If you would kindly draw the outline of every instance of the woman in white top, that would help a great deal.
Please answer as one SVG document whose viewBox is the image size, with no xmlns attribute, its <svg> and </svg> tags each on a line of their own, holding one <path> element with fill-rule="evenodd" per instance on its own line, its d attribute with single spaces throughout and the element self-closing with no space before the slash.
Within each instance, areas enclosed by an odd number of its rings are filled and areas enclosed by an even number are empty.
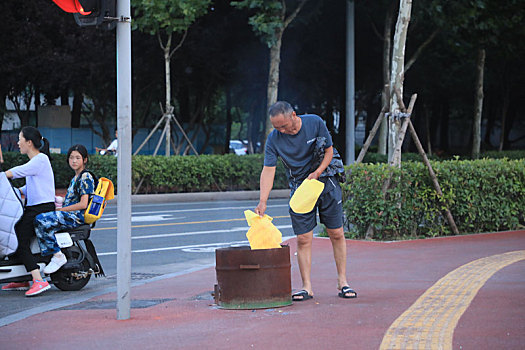
<svg viewBox="0 0 525 350">
<path fill-rule="evenodd" d="M 30 250 L 30 239 L 35 236 L 34 219 L 38 214 L 55 210 L 55 195 L 54 176 L 49 157 L 49 143 L 47 139 L 42 137 L 38 129 L 29 126 L 23 128 L 19 134 L 19 139 L 18 143 L 21 153 L 28 155 L 30 161 L 22 165 L 14 167 L 5 172 L 7 178 L 26 178 L 26 185 L 20 188 L 26 199 L 26 204 L 23 216 L 15 227 L 18 243 L 18 247 L 13 256 L 21 260 L 27 271 L 31 273 L 33 280 L 32 288 L 29 288 L 29 282 L 19 283 L 10 283 L 2 287 L 2 290 L 27 290 L 25 296 L 32 296 L 37 295 L 49 289 L 49 283 L 42 278 L 39 268 Z"/>
</svg>

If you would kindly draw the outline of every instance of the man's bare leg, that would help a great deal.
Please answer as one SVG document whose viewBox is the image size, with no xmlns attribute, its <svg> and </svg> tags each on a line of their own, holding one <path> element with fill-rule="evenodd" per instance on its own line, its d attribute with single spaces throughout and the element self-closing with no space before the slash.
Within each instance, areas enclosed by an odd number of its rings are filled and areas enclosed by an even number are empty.
<svg viewBox="0 0 525 350">
<path fill-rule="evenodd" d="M 299 268 L 303 284 L 302 289 L 306 290 L 311 295 L 313 295 L 311 280 L 311 267 L 312 247 L 313 231 L 303 234 L 297 236 L 297 255 Z"/>
<path fill-rule="evenodd" d="M 344 231 L 342 227 L 335 229 L 327 229 L 332 245 L 333 249 L 334 259 L 335 260 L 338 278 L 337 288 L 340 290 L 345 286 L 349 286 L 346 277 L 346 270 L 347 256 L 346 241 L 344 235 Z"/>
</svg>

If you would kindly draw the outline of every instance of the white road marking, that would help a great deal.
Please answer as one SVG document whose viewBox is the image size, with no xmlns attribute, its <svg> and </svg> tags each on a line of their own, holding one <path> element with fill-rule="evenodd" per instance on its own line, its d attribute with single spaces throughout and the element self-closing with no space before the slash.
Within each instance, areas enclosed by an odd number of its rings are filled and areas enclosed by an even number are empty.
<svg viewBox="0 0 525 350">
<path fill-rule="evenodd" d="M 131 220 L 133 223 L 138 222 L 155 222 L 167 220 L 181 219 L 184 217 L 175 217 L 171 215 L 149 215 L 145 216 L 132 216 L 132 220 Z"/>
<path fill-rule="evenodd" d="M 193 232 L 171 233 L 165 234 L 151 235 L 137 236 L 131 238 L 133 239 L 139 239 L 162 238 L 166 237 L 187 236 L 214 233 L 226 233 L 231 232 L 248 231 L 250 227 L 246 226 L 247 227 L 238 227 L 230 229 L 218 230 L 199 231 Z M 292 228 L 292 225 L 277 225 L 276 227 L 278 230 Z"/>
<path fill-rule="evenodd" d="M 136 250 L 132 250 L 132 253 L 146 253 L 162 251 L 176 250 L 180 250 L 196 248 L 207 247 L 213 247 L 213 251 L 218 248 L 237 246 L 241 245 L 245 245 L 249 243 L 246 239 L 245 241 L 222 242 L 216 243 L 198 244 L 192 245 L 178 246 L 157 248 Z M 103 253 L 98 253 L 97 256 L 105 256 L 116 255 L 118 252 L 107 252 Z M 284 241 L 295 236 L 286 236 L 282 238 Z M 202 250 L 198 252 L 203 252 Z"/>
<path fill-rule="evenodd" d="M 242 210 L 243 212 L 247 209 L 246 206 L 242 206 L 238 207 L 227 207 L 207 208 L 185 209 L 175 210 L 159 211 L 137 212 L 133 213 L 133 215 L 156 214 L 164 214 L 162 213 L 170 214 L 188 212 L 212 211 L 227 210 Z M 108 213 L 103 215 L 105 216 L 98 220 L 107 219 L 105 220 L 112 219 L 116 219 L 117 215 L 116 213 Z M 288 207 L 288 204 L 283 204 L 281 205 L 272 205 L 267 207 L 267 209 L 277 207 Z"/>
</svg>

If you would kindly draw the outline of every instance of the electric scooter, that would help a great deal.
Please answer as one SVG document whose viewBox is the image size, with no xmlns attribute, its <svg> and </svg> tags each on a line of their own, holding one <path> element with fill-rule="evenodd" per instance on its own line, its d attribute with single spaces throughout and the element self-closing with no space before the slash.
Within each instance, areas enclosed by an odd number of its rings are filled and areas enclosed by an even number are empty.
<svg viewBox="0 0 525 350">
<path fill-rule="evenodd" d="M 50 274 L 51 283 L 61 290 L 66 291 L 76 291 L 82 289 L 89 281 L 92 275 L 99 276 L 104 276 L 104 272 L 90 237 L 91 230 L 96 224 L 84 224 L 74 229 L 60 231 L 55 234 L 58 244 L 67 259 L 67 263 L 54 273 Z M 0 219 L 4 219 L 6 215 L 14 215 L 15 222 L 19 220 L 23 211 L 23 204 L 18 190 L 14 188 L 3 172 L 0 172 L 0 196 Z M 22 263 L 11 255 L 5 256 L 0 255 L 0 283 L 32 281 L 31 275 Z M 42 275 L 44 267 L 50 262 L 51 256 L 42 257 L 36 235 L 31 241 L 31 251 L 36 260 Z M 19 208 L 13 208 L 18 204 Z M 14 224 L 12 230 L 14 235 Z"/>
</svg>

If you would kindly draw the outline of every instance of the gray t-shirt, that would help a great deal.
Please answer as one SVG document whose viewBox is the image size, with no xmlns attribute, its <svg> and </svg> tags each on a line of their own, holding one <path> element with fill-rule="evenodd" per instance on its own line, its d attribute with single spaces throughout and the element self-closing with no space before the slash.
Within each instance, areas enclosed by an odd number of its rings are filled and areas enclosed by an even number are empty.
<svg viewBox="0 0 525 350">
<path fill-rule="evenodd" d="M 273 167 L 277 165 L 277 158 L 280 157 L 287 170 L 287 174 L 291 184 L 299 184 L 312 172 L 313 158 L 317 137 L 326 137 L 325 149 L 333 145 L 332 139 L 326 126 L 321 118 L 316 115 L 300 115 L 302 122 L 301 128 L 298 133 L 294 135 L 290 135 L 274 130 L 270 133 L 266 141 L 264 165 L 266 166 Z"/>
</svg>

